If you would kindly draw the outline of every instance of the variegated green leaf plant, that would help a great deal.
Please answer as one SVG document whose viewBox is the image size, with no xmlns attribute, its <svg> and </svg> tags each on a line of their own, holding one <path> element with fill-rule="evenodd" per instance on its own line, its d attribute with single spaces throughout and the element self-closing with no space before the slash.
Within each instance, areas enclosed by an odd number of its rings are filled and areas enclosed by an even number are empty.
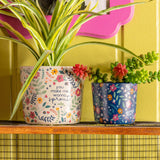
<svg viewBox="0 0 160 160">
<path fill-rule="evenodd" d="M 118 45 L 101 42 L 91 41 L 93 42 L 85 42 L 77 44 L 70 46 L 73 39 L 76 35 L 82 24 L 86 23 L 89 20 L 97 16 L 99 16 L 111 11 L 138 4 L 144 3 L 146 2 L 138 2 L 112 7 L 97 13 L 91 11 L 96 7 L 98 3 L 91 9 L 89 4 L 85 10 L 80 10 L 82 3 L 86 0 L 60 0 L 62 1 L 57 0 L 56 5 L 53 12 L 51 21 L 52 22 L 48 23 L 44 14 L 37 0 L 36 0 L 36 4 L 33 0 L 0 0 L 1 4 L 0 5 L 0 14 L 2 14 L 18 18 L 21 22 L 24 28 L 28 30 L 34 41 L 36 48 L 24 38 L 24 36 L 13 28 L 13 27 L 4 21 L 0 20 L 0 24 L 7 29 L 14 33 L 19 40 L 14 39 L 10 37 L 0 36 L 0 39 L 10 40 L 17 43 L 21 44 L 27 47 L 34 57 L 36 58 L 37 62 L 33 70 L 25 83 L 19 93 L 16 100 L 10 120 L 12 119 L 16 112 L 18 108 L 24 94 L 32 79 L 40 67 L 40 66 L 44 65 L 53 66 L 57 66 L 61 64 L 64 55 L 71 49 L 79 46 L 92 44 L 93 45 L 103 45 L 113 47 L 130 54 L 138 58 L 135 53 L 129 50 Z M 71 22 L 74 15 L 79 15 L 79 17 L 69 31 L 68 30 Z M 8 11 L 3 9 L 7 9 L 11 12 Z"/>
</svg>

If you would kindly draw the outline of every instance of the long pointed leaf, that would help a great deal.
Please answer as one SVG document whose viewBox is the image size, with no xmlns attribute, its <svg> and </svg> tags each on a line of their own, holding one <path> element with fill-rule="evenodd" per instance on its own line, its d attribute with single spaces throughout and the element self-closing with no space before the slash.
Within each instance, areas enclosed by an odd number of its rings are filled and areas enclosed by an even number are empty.
<svg viewBox="0 0 160 160">
<path fill-rule="evenodd" d="M 43 22 L 47 20 L 43 20 L 45 19 L 41 16 L 41 12 L 35 8 L 30 5 L 26 3 L 20 2 L 13 2 L 15 3 L 11 3 L 6 5 L 1 8 L 0 9 L 8 8 L 12 6 L 20 6 L 25 7 L 28 11 L 32 12 L 30 14 L 34 13 L 33 14 L 38 18 L 36 19 L 39 19 L 38 23 L 39 22 L 45 36 L 46 38 L 48 31 L 48 27 L 47 29 L 46 23 Z"/>
<path fill-rule="evenodd" d="M 103 15 L 101 14 L 100 14 L 92 12 L 89 11 L 90 5 L 92 3 L 89 3 L 87 7 L 84 9 L 86 10 L 80 11 L 81 13 L 80 15 L 72 27 L 73 27 L 78 23 L 84 19 L 89 15 L 87 14 L 96 15 Z M 66 39 L 61 48 L 61 49 L 58 54 L 56 53 L 55 52 L 55 57 L 59 57 L 57 56 L 60 55 L 63 51 L 64 50 L 67 48 L 75 37 L 78 32 L 80 28 L 80 26 L 78 29 L 74 31 L 72 35 Z M 61 39 L 64 37 L 68 30 L 68 26 L 67 28 L 66 26 L 65 31 L 62 36 Z M 98 0 L 96 4 L 91 10 L 92 11 L 98 4 Z M 77 12 L 75 13 L 73 14 L 75 14 L 79 13 Z M 68 25 L 69 27 L 69 24 Z"/>
<path fill-rule="evenodd" d="M 63 52 L 57 59 L 57 61 L 55 65 L 57 65 L 55 66 L 59 65 L 59 63 L 62 57 L 70 50 L 77 47 L 87 45 L 102 45 L 118 49 L 129 54 L 130 54 L 135 57 L 142 62 L 143 62 L 142 59 L 139 58 L 136 54 L 129 50 L 125 48 L 118 45 L 112 44 L 111 43 L 99 42 L 92 41 L 90 42 L 85 42 L 74 45 L 70 47 L 63 51 Z"/>
<path fill-rule="evenodd" d="M 0 14 L 6 15 L 12 17 L 16 18 L 16 16 L 12 13 L 4 10 L 0 10 Z"/>
<path fill-rule="evenodd" d="M 51 31 L 54 25 L 57 18 L 58 17 L 56 17 L 59 10 L 60 2 L 59 0 L 56 2 L 56 5 L 53 12 L 52 17 L 50 24 L 50 29 L 49 27 L 50 31 Z M 61 3 L 63 3 L 63 0 L 62 1 Z"/>
<path fill-rule="evenodd" d="M 41 36 L 43 36 L 42 31 L 41 33 L 42 30 L 38 22 L 37 23 L 37 19 L 34 14 L 30 14 L 30 12 L 28 12 L 28 10 L 24 7 L 20 6 L 20 8 L 23 13 L 26 20 L 32 27 L 36 29 Z M 25 3 L 26 3 L 25 0 L 21 0 Z M 17 0 L 17 2 L 20 2 L 20 0 Z"/>
<path fill-rule="evenodd" d="M 39 41 L 39 44 L 42 48 L 44 50 L 48 50 L 48 49 L 44 41 L 37 31 L 32 27 L 29 25 L 28 24 L 24 18 L 19 12 L 14 9 L 14 7 L 8 7 L 17 17 L 21 22 L 24 27 L 25 28 L 29 31 L 32 36 L 37 40 L 38 43 Z M 5 5 L 9 4 L 7 0 L 0 0 L 4 5 Z"/>
<path fill-rule="evenodd" d="M 66 36 L 62 39 L 58 46 L 56 51 L 54 52 L 58 53 L 62 46 L 66 38 L 72 35 L 74 31 L 75 31 L 83 24 L 91 19 L 95 17 L 95 15 L 91 15 L 93 16 L 90 16 L 83 20 L 73 27 L 72 26 L 72 30 L 71 28 L 70 30 Z M 121 5 L 113 7 L 110 8 L 99 12 L 98 13 L 102 14 L 106 13 L 119 9 L 126 7 L 133 6 L 133 5 L 145 3 L 146 2 L 137 2 L 133 3 L 130 3 L 125 5 Z"/>
<path fill-rule="evenodd" d="M 10 25 L 8 23 L 1 20 L 0 19 L 0 23 L 7 29 L 13 33 L 14 33 L 17 38 L 18 38 L 24 43 L 31 48 L 33 49 L 31 50 L 34 50 L 33 46 L 22 36 L 24 35 L 22 35 Z M 34 55 L 38 61 L 39 56 L 35 51 L 36 55 L 35 53 Z"/>
<path fill-rule="evenodd" d="M 44 62 L 48 56 L 50 54 L 51 54 L 52 51 L 46 50 L 42 55 L 36 64 L 34 68 L 24 84 L 17 97 L 12 113 L 10 117 L 10 119 L 11 121 L 13 117 L 17 111 L 18 108 L 22 99 L 24 94 L 31 82 L 38 70 Z"/>
<path fill-rule="evenodd" d="M 58 34 L 60 31 L 61 30 L 62 30 L 67 23 L 71 21 L 70 20 L 74 15 L 83 14 L 92 14 L 98 16 L 98 15 L 102 15 L 102 14 L 91 12 L 87 11 L 89 12 L 85 11 L 81 11 L 77 12 L 73 14 L 67 16 L 62 20 L 61 20 L 60 24 L 53 28 L 49 34 L 47 39 L 46 42 L 47 46 L 50 47 L 51 47 L 53 42 L 55 38 Z M 76 21 L 74 25 L 77 24 L 77 21 Z M 86 17 L 85 15 L 84 19 Z"/>
<path fill-rule="evenodd" d="M 40 58 L 34 49 L 29 46 L 25 43 L 23 42 L 10 37 L 2 36 L 0 36 L 0 39 L 6 40 L 10 40 L 14 42 L 25 46 L 33 55 L 36 59 L 38 62 L 39 57 Z"/>
<path fill-rule="evenodd" d="M 46 25 L 48 32 L 49 30 L 49 26 L 48 21 L 47 21 L 45 16 L 43 12 L 38 4 L 37 5 L 32 1 L 34 0 L 27 0 L 32 6 L 38 10 L 40 11 L 38 12 L 40 12 L 45 24 L 45 27 Z M 39 0 L 35 0 L 37 1 L 38 1 Z M 35 2 L 37 3 L 39 2 Z"/>
</svg>

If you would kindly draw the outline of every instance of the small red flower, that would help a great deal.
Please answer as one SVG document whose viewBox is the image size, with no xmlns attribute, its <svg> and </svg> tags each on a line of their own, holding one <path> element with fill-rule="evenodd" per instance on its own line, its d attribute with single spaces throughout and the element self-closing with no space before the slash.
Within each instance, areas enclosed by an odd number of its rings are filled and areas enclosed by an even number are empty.
<svg viewBox="0 0 160 160">
<path fill-rule="evenodd" d="M 117 89 L 115 85 L 113 83 L 110 87 L 110 90 L 113 92 Z"/>
<path fill-rule="evenodd" d="M 135 93 L 137 90 L 137 86 L 133 86 L 133 88 L 135 89 Z"/>
<path fill-rule="evenodd" d="M 84 79 L 88 76 L 88 72 L 89 72 L 87 68 L 87 66 L 79 65 L 81 64 L 77 64 L 73 67 L 72 71 L 73 69 L 73 71 L 76 75 L 77 76 L 83 79 Z"/>
<path fill-rule="evenodd" d="M 25 99 L 25 102 L 28 106 L 30 103 L 30 99 L 28 97 Z"/>
<path fill-rule="evenodd" d="M 77 113 L 78 119 L 80 116 L 80 111 L 78 111 Z"/>
<path fill-rule="evenodd" d="M 79 88 L 78 88 L 75 93 L 77 96 L 80 96 L 81 92 Z"/>
<path fill-rule="evenodd" d="M 115 121 L 119 120 L 118 115 L 119 114 L 114 114 L 113 117 L 114 122 Z"/>
<path fill-rule="evenodd" d="M 116 79 L 117 77 L 120 82 L 123 78 L 123 77 L 127 75 L 128 71 L 126 68 L 126 65 L 122 65 L 120 62 L 118 65 L 113 68 L 113 75 Z"/>
<path fill-rule="evenodd" d="M 64 75 L 58 75 L 57 77 L 57 81 L 60 82 L 64 81 L 63 76 Z"/>
<path fill-rule="evenodd" d="M 37 72 L 34 77 L 34 79 L 36 79 L 41 75 L 39 74 L 41 73 Z"/>
<path fill-rule="evenodd" d="M 34 119 L 35 117 L 35 113 L 34 112 L 30 112 L 30 118 Z"/>
<path fill-rule="evenodd" d="M 100 108 L 98 107 L 96 107 L 96 113 L 99 114 L 100 114 Z"/>
</svg>

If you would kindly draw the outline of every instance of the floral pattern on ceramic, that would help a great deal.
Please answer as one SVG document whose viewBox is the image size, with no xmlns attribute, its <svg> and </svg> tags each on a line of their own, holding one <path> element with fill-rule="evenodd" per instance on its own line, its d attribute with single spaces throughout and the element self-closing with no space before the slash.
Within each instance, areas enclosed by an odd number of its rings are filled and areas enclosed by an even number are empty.
<svg viewBox="0 0 160 160">
<path fill-rule="evenodd" d="M 136 110 L 137 89 L 137 84 L 127 83 L 92 83 L 93 102 L 94 108 L 95 121 L 99 123 L 110 124 L 131 124 L 135 122 Z"/>
<path fill-rule="evenodd" d="M 80 120 L 80 115 L 82 91 L 82 80 L 79 79 L 72 71 L 72 67 L 48 67 L 42 66 L 38 71 L 34 77 L 30 85 L 24 95 L 23 102 L 23 108 L 24 118 L 27 123 L 34 124 L 71 124 L 78 123 Z M 21 67 L 21 78 L 22 86 L 33 69 L 33 67 Z"/>
</svg>

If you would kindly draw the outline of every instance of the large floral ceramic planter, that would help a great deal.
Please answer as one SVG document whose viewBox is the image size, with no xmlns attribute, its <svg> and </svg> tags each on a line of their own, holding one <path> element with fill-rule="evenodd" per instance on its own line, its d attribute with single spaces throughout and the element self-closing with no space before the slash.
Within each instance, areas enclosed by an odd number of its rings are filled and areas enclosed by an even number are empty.
<svg viewBox="0 0 160 160">
<path fill-rule="evenodd" d="M 137 84 L 127 83 L 93 83 L 92 86 L 93 99 L 94 111 L 95 118 L 96 122 L 100 123 L 111 124 L 131 124 L 135 122 L 136 110 L 137 89 Z"/>
<path fill-rule="evenodd" d="M 71 124 L 78 123 L 80 120 L 81 99 L 82 95 L 82 81 L 77 77 L 75 75 L 72 71 L 72 67 L 48 67 L 42 66 L 38 71 L 34 77 L 24 96 L 23 103 L 23 108 L 24 118 L 27 123 L 34 124 Z M 33 67 L 21 67 L 21 78 L 22 86 L 33 69 Z"/>
</svg>

